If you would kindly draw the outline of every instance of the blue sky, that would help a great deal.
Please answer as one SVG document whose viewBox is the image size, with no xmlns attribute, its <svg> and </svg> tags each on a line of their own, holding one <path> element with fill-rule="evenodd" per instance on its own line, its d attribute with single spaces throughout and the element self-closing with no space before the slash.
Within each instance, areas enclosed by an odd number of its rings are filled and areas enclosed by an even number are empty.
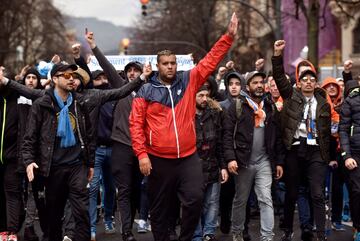
<svg viewBox="0 0 360 241">
<path fill-rule="evenodd" d="M 63 13 L 77 17 L 95 17 L 99 19 L 109 21 L 117 25 L 131 26 L 134 21 L 141 15 L 141 5 L 139 0 L 53 0 L 55 6 L 59 8 Z"/>
</svg>

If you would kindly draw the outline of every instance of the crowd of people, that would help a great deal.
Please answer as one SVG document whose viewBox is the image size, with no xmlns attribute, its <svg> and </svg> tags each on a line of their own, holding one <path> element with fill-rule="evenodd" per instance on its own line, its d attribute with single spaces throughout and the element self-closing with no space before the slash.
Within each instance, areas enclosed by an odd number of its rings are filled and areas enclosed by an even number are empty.
<svg viewBox="0 0 360 241">
<path fill-rule="evenodd" d="M 137 233 L 152 232 L 155 241 L 179 240 L 184 241 L 215 241 L 218 225 L 222 233 L 231 234 L 233 241 L 252 240 L 248 227 L 251 215 L 251 206 L 257 206 L 260 214 L 260 241 L 274 241 L 274 214 L 280 212 L 281 241 L 291 241 L 294 235 L 293 223 L 296 203 L 300 219 L 301 240 L 327 240 L 327 221 L 335 231 L 343 231 L 343 190 L 346 185 L 350 198 L 350 209 L 354 240 L 360 241 L 360 170 L 360 96 L 359 79 L 353 78 L 351 71 L 353 62 L 349 60 L 344 63 L 343 78 L 326 77 L 321 83 L 316 69 L 309 61 L 303 60 L 297 66 L 293 77 L 284 72 L 283 54 L 286 44 L 284 40 L 277 40 L 274 44 L 271 72 L 264 73 L 264 59 L 257 60 L 252 72 L 241 73 L 231 61 L 217 69 L 236 37 L 238 20 L 234 13 L 226 32 L 214 45 L 207 55 L 189 71 L 177 71 L 176 55 L 168 49 L 157 53 L 157 72 L 153 71 L 149 63 L 129 62 L 120 74 L 97 47 L 93 32 L 87 32 L 85 38 L 102 69 L 91 72 L 84 57 L 80 53 L 80 45 L 73 45 L 74 64 L 63 62 L 56 54 L 48 71 L 40 71 L 35 67 L 26 66 L 13 80 L 5 74 L 5 68 L 0 66 L 0 128 L 1 132 L 0 159 L 0 241 L 17 241 L 23 226 L 25 241 L 97 241 L 97 224 L 99 217 L 99 202 L 103 207 L 103 221 L 105 234 L 114 234 L 119 226 L 123 241 L 136 241 L 133 231 L 134 218 L 138 216 Z M 43 236 L 36 235 L 34 224 L 37 215 Z M 114 222 L 115 210 L 119 211 L 121 225 Z M 330 222 L 326 217 L 329 207 L 332 213 Z M 180 219 L 180 233 L 175 229 Z M 326 182 L 331 173 L 332 182 Z"/>
</svg>

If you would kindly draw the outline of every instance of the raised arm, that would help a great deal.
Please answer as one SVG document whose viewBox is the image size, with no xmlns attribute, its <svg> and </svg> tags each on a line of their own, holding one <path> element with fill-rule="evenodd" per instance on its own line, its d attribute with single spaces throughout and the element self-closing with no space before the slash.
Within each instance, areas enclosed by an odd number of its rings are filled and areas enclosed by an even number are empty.
<svg viewBox="0 0 360 241">
<path fill-rule="evenodd" d="M 237 14 L 233 13 L 231 20 L 228 26 L 228 30 L 226 34 L 221 37 L 203 59 L 199 62 L 197 66 L 191 70 L 191 74 L 190 83 L 191 87 L 193 87 L 195 91 L 203 85 L 211 73 L 215 71 L 218 64 L 219 64 L 230 48 L 235 37 L 237 33 L 238 24 L 238 20 L 236 15 Z"/>
<path fill-rule="evenodd" d="M 94 55 L 98 61 L 101 67 L 108 78 L 108 79 L 110 83 L 113 88 L 118 88 L 126 84 L 128 81 L 123 78 L 119 75 L 114 67 L 107 59 L 97 46 L 95 41 L 94 34 L 93 32 L 87 32 L 85 36 L 85 38 L 87 41 Z"/>
<path fill-rule="evenodd" d="M 290 83 L 287 79 L 285 73 L 283 65 L 283 59 L 282 54 L 285 47 L 286 42 L 283 40 L 276 40 L 274 44 L 274 54 L 272 58 L 273 73 L 273 77 L 276 83 L 278 89 L 282 98 L 285 99 L 289 98 L 292 94 L 293 88 Z"/>
<path fill-rule="evenodd" d="M 344 63 L 344 69 L 342 73 L 344 82 L 345 85 L 349 80 L 353 80 L 352 74 L 351 70 L 353 65 L 353 61 L 351 60 L 346 60 Z"/>
<path fill-rule="evenodd" d="M 142 86 L 145 81 L 147 81 L 152 72 L 152 69 L 150 64 L 145 64 L 143 67 L 143 73 L 137 78 L 133 81 L 128 83 L 121 87 L 116 89 L 102 90 L 100 90 L 97 92 L 99 96 L 99 101 L 103 104 L 109 101 L 118 100 L 127 96 L 131 94 L 131 92 L 136 91 Z"/>
<path fill-rule="evenodd" d="M 41 97 L 45 94 L 46 90 L 34 89 L 29 88 L 24 85 L 12 80 L 8 80 L 7 85 L 10 88 L 17 92 L 21 95 L 27 98 L 32 100 L 36 100 L 37 98 Z"/>
</svg>

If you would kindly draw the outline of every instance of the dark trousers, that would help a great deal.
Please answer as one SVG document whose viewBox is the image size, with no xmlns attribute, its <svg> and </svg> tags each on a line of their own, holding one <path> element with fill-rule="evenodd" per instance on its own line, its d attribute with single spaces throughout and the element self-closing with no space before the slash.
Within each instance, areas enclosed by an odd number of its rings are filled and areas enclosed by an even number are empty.
<svg viewBox="0 0 360 241">
<path fill-rule="evenodd" d="M 7 231 L 6 218 L 6 203 L 4 185 L 5 167 L 7 166 L 3 165 L 0 165 L 0 232 L 2 232 Z"/>
<path fill-rule="evenodd" d="M 140 200 L 141 186 L 142 176 L 139 169 L 139 164 L 137 158 L 134 154 L 131 146 L 126 145 L 118 142 L 114 142 L 113 145 L 111 161 L 112 165 L 112 172 L 114 180 L 115 187 L 118 188 L 118 208 L 120 212 L 123 233 L 128 232 L 132 230 L 132 226 L 137 208 L 139 208 L 140 204 Z"/>
<path fill-rule="evenodd" d="M 312 202 L 314 213 L 314 218 L 317 229 L 318 235 L 324 235 L 325 229 L 325 204 L 324 189 L 327 165 L 321 158 L 320 151 L 318 146 L 306 146 L 306 150 L 301 149 L 297 146 L 293 146 L 291 150 L 287 154 L 285 162 L 285 170 L 284 172 L 285 176 L 284 180 L 285 180 L 286 189 L 284 211 L 284 229 L 288 231 L 293 231 L 293 222 L 295 206 L 298 196 L 298 192 L 302 177 L 305 177 L 310 190 L 310 195 Z"/>
<path fill-rule="evenodd" d="M 148 189 L 150 208 L 150 214 L 152 230 L 155 241 L 169 241 L 169 235 L 168 231 L 169 221 L 169 217 L 172 213 L 172 204 L 177 197 L 182 205 L 182 216 L 181 229 L 179 241 L 191 241 L 199 220 L 202 209 L 202 205 L 204 189 L 203 181 L 202 166 L 200 159 L 196 153 L 188 157 L 175 159 L 168 159 L 149 155 L 153 167 L 149 176 Z"/>
<path fill-rule="evenodd" d="M 44 177 L 38 175 L 37 174 L 31 184 L 32 186 L 32 193 L 34 197 L 35 204 L 38 211 L 38 215 L 41 229 L 43 233 L 43 239 L 41 240 L 48 240 L 48 226 L 46 209 L 45 202 L 45 190 Z"/>
<path fill-rule="evenodd" d="M 147 221 L 148 217 L 149 207 L 147 191 L 148 181 L 148 177 L 144 177 L 141 184 L 141 190 L 140 205 L 139 218 L 143 220 Z"/>
<path fill-rule="evenodd" d="M 75 165 L 77 166 L 65 167 L 60 167 L 52 168 L 48 177 L 45 182 L 47 219 L 49 226 L 49 240 L 54 241 L 62 241 L 62 219 L 64 215 L 64 210 L 67 200 L 69 199 L 73 216 L 75 221 L 75 227 L 76 231 L 74 237 L 76 241 L 90 241 L 90 224 L 88 208 L 89 210 L 89 192 L 87 186 L 88 182 L 87 178 L 88 168 L 82 165 Z"/>
<path fill-rule="evenodd" d="M 228 180 L 225 184 L 221 184 L 220 195 L 219 205 L 219 209 L 221 220 L 220 228 L 223 233 L 229 233 L 231 225 L 231 221 L 232 205 L 235 193 L 235 186 L 234 182 L 233 177 L 234 176 L 230 175 Z"/>
<path fill-rule="evenodd" d="M 23 221 L 25 216 L 24 205 L 22 197 L 23 193 L 23 175 L 17 172 L 18 164 L 16 160 L 10 160 L 6 165 L 3 182 L 4 186 L 6 205 L 7 229 L 7 231 L 14 233 L 19 232 Z"/>
<path fill-rule="evenodd" d="M 350 208 L 351 216 L 353 223 L 353 227 L 360 231 L 360 204 L 359 206 L 360 200 L 360 166 L 359 168 L 360 162 L 360 154 L 356 153 L 356 154 L 352 153 L 352 157 L 356 160 L 358 167 L 357 167 L 352 170 L 347 170 L 347 178 L 349 186 Z"/>
<path fill-rule="evenodd" d="M 343 188 L 345 181 L 345 177 L 344 168 L 344 162 L 339 154 L 337 161 L 338 161 L 338 167 L 332 171 L 332 189 L 331 198 L 332 204 L 332 219 L 331 217 L 332 222 L 340 222 L 342 221 L 343 201 Z"/>
</svg>

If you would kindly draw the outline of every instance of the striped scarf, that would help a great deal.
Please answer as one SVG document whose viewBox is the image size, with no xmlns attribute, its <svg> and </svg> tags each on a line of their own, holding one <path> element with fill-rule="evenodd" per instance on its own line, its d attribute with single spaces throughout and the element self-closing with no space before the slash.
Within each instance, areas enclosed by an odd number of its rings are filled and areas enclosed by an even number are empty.
<svg viewBox="0 0 360 241">
<path fill-rule="evenodd" d="M 262 100 L 260 104 L 258 104 L 255 102 L 247 95 L 245 97 L 250 107 L 254 110 L 255 118 L 255 126 L 256 128 L 263 127 L 265 126 L 265 122 L 266 114 L 264 110 L 263 111 L 264 104 L 264 100 Z"/>
</svg>

